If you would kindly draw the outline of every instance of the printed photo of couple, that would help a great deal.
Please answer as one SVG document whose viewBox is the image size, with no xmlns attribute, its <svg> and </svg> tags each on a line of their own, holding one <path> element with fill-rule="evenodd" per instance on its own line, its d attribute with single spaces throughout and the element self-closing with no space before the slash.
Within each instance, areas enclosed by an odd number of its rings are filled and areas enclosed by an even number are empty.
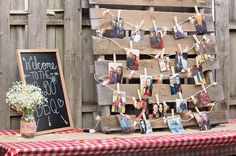
<svg viewBox="0 0 236 156">
<path fill-rule="evenodd" d="M 180 39 L 185 37 L 185 33 L 183 29 L 183 26 L 178 24 L 177 24 L 173 26 L 173 30 L 175 39 Z"/>
<path fill-rule="evenodd" d="M 176 99 L 176 112 L 179 113 L 187 113 L 188 112 L 187 101 L 183 99 Z"/>
<path fill-rule="evenodd" d="M 178 93 L 178 92 L 182 92 L 181 84 L 180 79 L 180 78 L 179 74 L 173 74 L 175 75 L 171 75 L 169 76 L 171 91 L 171 95 L 174 95 Z"/>
<path fill-rule="evenodd" d="M 123 82 L 123 68 L 121 63 L 108 63 L 108 70 L 109 68 L 108 74 L 109 72 L 108 79 L 108 84 L 114 84 L 118 83 L 122 84 Z"/>
<path fill-rule="evenodd" d="M 168 117 L 167 116 L 167 120 L 168 126 L 169 128 L 172 133 L 179 134 L 184 133 L 184 130 L 180 116 L 178 115 L 179 116 L 174 116 L 174 119 L 172 116 Z"/>
<path fill-rule="evenodd" d="M 127 67 L 131 70 L 138 70 L 139 68 L 139 50 L 135 49 L 128 49 L 127 52 Z"/>
<path fill-rule="evenodd" d="M 144 98 L 140 101 L 139 99 L 136 100 L 137 102 L 135 109 L 135 115 L 137 120 L 139 120 L 143 119 L 143 113 L 144 113 L 147 120 L 149 119 L 149 102 L 148 98 Z"/>
<path fill-rule="evenodd" d="M 123 27 L 124 23 L 123 18 L 119 18 L 118 20 L 118 18 L 114 18 L 112 21 L 112 25 L 113 29 L 111 33 L 111 37 L 114 38 L 123 38 L 125 34 L 124 28 Z"/>
<path fill-rule="evenodd" d="M 158 60 L 161 73 L 162 72 L 169 71 L 170 69 L 170 58 L 168 57 L 162 57 L 164 58 L 159 57 Z"/>
<path fill-rule="evenodd" d="M 160 49 L 164 48 L 164 44 L 163 35 L 162 28 L 156 28 L 156 30 L 153 28 L 151 28 L 150 31 L 150 40 L 151 48 L 156 49 Z"/>
<path fill-rule="evenodd" d="M 119 95 L 117 91 L 113 91 L 113 99 L 112 112 L 119 113 L 125 113 L 125 107 L 126 97 L 126 93 L 122 91 L 121 90 Z"/>
<path fill-rule="evenodd" d="M 199 113 L 201 114 L 197 113 L 194 113 L 194 115 L 195 119 L 196 119 L 201 131 L 204 130 L 210 130 L 212 128 L 211 125 L 208 115 L 204 112 Z"/>
<path fill-rule="evenodd" d="M 144 96 L 151 97 L 152 95 L 153 84 L 152 86 L 153 81 L 152 76 L 148 76 L 142 75 L 141 77 L 140 75 L 141 89 L 140 87 L 141 95 Z"/>
<path fill-rule="evenodd" d="M 187 63 L 187 53 L 184 53 L 176 52 L 175 59 L 176 63 L 176 67 L 175 68 L 176 72 L 186 72 L 188 68 Z"/>
<path fill-rule="evenodd" d="M 153 117 L 156 118 L 164 118 L 166 114 L 166 112 L 168 108 L 169 107 L 164 104 L 165 103 L 160 103 L 158 106 L 158 104 L 154 104 L 153 107 Z"/>
<path fill-rule="evenodd" d="M 206 107 L 211 106 L 211 100 L 208 94 L 209 93 L 207 93 L 203 91 L 197 94 L 197 98 L 200 104 L 202 104 L 202 106 Z"/>
<path fill-rule="evenodd" d="M 194 79 L 195 85 L 200 85 L 204 82 L 203 78 L 204 80 L 203 76 L 202 67 L 201 64 L 198 69 L 196 65 L 195 64 L 192 68 L 191 73 Z"/>
</svg>

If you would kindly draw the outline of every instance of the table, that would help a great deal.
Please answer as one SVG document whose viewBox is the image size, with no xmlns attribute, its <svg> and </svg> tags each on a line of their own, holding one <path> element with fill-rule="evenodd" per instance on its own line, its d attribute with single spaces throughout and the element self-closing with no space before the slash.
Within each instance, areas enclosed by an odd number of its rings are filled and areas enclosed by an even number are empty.
<svg viewBox="0 0 236 156">
<path fill-rule="evenodd" d="M 24 139 L 19 136 L 19 131 L 0 131 L 0 143 L 1 151 L 5 153 L 6 156 L 31 155 L 99 155 L 110 155 L 108 154 L 124 155 L 124 153 L 132 153 L 132 155 L 152 155 L 156 154 L 161 155 L 181 155 L 184 153 L 188 155 L 231 155 L 236 154 L 236 124 L 228 124 L 226 125 L 222 125 L 206 132 L 201 132 L 197 130 L 186 129 L 186 134 L 172 134 L 166 131 L 143 135 L 137 133 L 125 135 L 123 134 L 109 134 L 111 135 L 96 133 L 92 134 L 88 133 L 84 133 L 80 130 L 74 130 L 40 136 L 37 136 L 33 139 Z"/>
</svg>

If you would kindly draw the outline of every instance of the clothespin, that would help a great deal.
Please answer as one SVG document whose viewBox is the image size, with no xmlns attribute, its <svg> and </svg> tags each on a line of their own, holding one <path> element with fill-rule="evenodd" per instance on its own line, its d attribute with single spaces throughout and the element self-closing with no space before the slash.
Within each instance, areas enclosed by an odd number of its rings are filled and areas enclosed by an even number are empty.
<svg viewBox="0 0 236 156">
<path fill-rule="evenodd" d="M 183 52 L 181 44 L 179 44 L 177 45 L 180 52 L 182 55 Z"/>
<path fill-rule="evenodd" d="M 194 105 L 196 105 L 197 101 L 195 97 L 193 96 L 191 96 L 192 102 L 193 100 Z"/>
<path fill-rule="evenodd" d="M 192 75 L 191 70 L 190 68 L 187 68 L 187 77 L 190 77 Z"/>
<path fill-rule="evenodd" d="M 172 119 L 174 119 L 175 118 L 174 113 L 174 109 L 171 109 Z"/>
<path fill-rule="evenodd" d="M 109 9 L 105 9 L 107 10 L 103 11 L 103 16 L 104 16 L 111 11 Z"/>
<path fill-rule="evenodd" d="M 199 61 L 197 56 L 196 58 L 196 65 L 198 69 L 199 67 Z"/>
<path fill-rule="evenodd" d="M 167 34 L 167 27 L 164 27 L 163 30 L 163 36 Z"/>
<path fill-rule="evenodd" d="M 198 45 L 199 43 L 200 45 L 200 42 L 195 34 L 194 33 L 193 37 Z"/>
<path fill-rule="evenodd" d="M 128 77 L 130 78 L 128 79 L 131 79 L 133 74 L 134 74 L 134 71 L 132 69 Z"/>
<path fill-rule="evenodd" d="M 201 114 L 201 113 L 197 107 L 195 107 L 195 109 L 200 116 Z"/>
<path fill-rule="evenodd" d="M 166 114 L 166 110 L 167 111 L 169 107 L 165 101 L 163 101 L 164 107 L 164 111 Z"/>
<path fill-rule="evenodd" d="M 156 100 L 158 107 L 160 104 L 159 95 L 157 93 L 156 95 L 155 98 L 156 96 Z"/>
<path fill-rule="evenodd" d="M 174 16 L 174 24 L 177 25 L 178 25 L 178 20 L 176 16 Z"/>
<path fill-rule="evenodd" d="M 175 75 L 175 71 L 174 66 L 171 66 L 171 69 L 172 75 Z"/>
<path fill-rule="evenodd" d="M 197 6 L 195 6 L 195 8 L 196 14 L 200 14 L 200 13 Z"/>
<path fill-rule="evenodd" d="M 147 121 L 146 116 L 144 111 L 142 114 L 144 121 L 146 121 L 146 119 Z"/>
<path fill-rule="evenodd" d="M 202 81 L 201 86 L 202 88 L 205 93 L 207 93 L 204 83 Z"/>
<path fill-rule="evenodd" d="M 139 88 L 137 91 L 138 92 L 138 96 L 140 101 L 142 100 Z"/>
<path fill-rule="evenodd" d="M 120 93 L 120 85 L 121 84 L 117 83 L 117 90 L 118 96 Z"/>
<path fill-rule="evenodd" d="M 133 42 L 134 41 L 130 40 L 130 49 L 133 49 Z"/>
<path fill-rule="evenodd" d="M 162 53 L 162 51 L 159 51 L 157 55 L 156 54 L 155 59 L 158 59 L 159 57 Z M 163 49 L 164 49 L 164 48 L 163 47 Z"/>
<path fill-rule="evenodd" d="M 159 81 L 161 82 L 163 78 L 163 74 L 160 74 Z"/>
<path fill-rule="evenodd" d="M 182 51 L 184 52 L 188 52 L 189 51 L 189 47 L 188 46 Z"/>
<path fill-rule="evenodd" d="M 144 76 L 147 77 L 147 68 L 145 66 L 144 71 Z"/>
<path fill-rule="evenodd" d="M 120 19 L 121 10 L 118 10 L 117 15 L 118 22 Z"/>
<path fill-rule="evenodd" d="M 163 60 L 164 56 L 165 48 L 163 48 L 161 53 L 161 57 Z"/>
<path fill-rule="evenodd" d="M 102 82 L 103 87 L 104 86 L 108 84 L 109 83 L 109 79 L 108 79 Z"/>
<path fill-rule="evenodd" d="M 137 102 L 135 98 L 136 97 L 132 97 L 133 102 L 135 109 L 137 106 Z"/>
<path fill-rule="evenodd" d="M 138 28 L 138 30 L 141 29 L 144 23 L 144 20 L 142 20 L 139 25 Z"/>
<path fill-rule="evenodd" d="M 204 35 L 203 38 L 208 44 L 210 40 L 210 39 L 205 36 L 207 35 Z"/>
<path fill-rule="evenodd" d="M 116 54 L 114 52 L 113 57 L 114 64 L 116 64 Z"/>
<path fill-rule="evenodd" d="M 183 101 L 183 97 L 181 92 L 178 92 L 179 97 L 181 101 Z"/>
<path fill-rule="evenodd" d="M 156 23 L 154 19 L 152 22 L 153 22 L 153 26 L 156 33 L 157 30 Z"/>
</svg>

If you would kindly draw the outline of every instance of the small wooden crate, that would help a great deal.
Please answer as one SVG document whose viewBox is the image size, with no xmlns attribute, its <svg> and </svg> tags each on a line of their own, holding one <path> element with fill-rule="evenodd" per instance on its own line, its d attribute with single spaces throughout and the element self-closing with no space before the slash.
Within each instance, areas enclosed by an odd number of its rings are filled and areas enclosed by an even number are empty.
<svg viewBox="0 0 236 156">
<path fill-rule="evenodd" d="M 126 21 L 135 25 L 139 25 L 140 21 L 145 20 L 144 24 L 142 28 L 145 32 L 144 40 L 140 43 L 133 43 L 133 49 L 141 49 L 146 53 L 140 54 L 140 67 L 138 71 L 139 73 L 144 74 L 144 68 L 148 70 L 148 75 L 152 75 L 154 78 L 160 76 L 159 66 L 157 60 L 148 56 L 152 54 L 154 56 L 161 50 L 151 49 L 149 41 L 149 29 L 152 25 L 153 20 L 157 21 L 157 26 L 165 26 L 169 27 L 167 35 L 164 36 L 165 54 L 171 54 L 178 50 L 177 44 L 181 44 L 182 48 L 191 47 L 195 42 L 192 36 L 196 31 L 194 25 L 187 21 L 183 26 L 184 31 L 188 33 L 188 36 L 183 39 L 175 40 L 171 33 L 173 29 L 169 28 L 174 24 L 173 17 L 176 16 L 180 22 L 195 14 L 194 5 L 198 6 L 201 9 L 205 9 L 205 12 L 211 12 L 211 4 L 199 4 L 194 0 L 168 0 L 170 1 L 162 0 L 149 1 L 135 0 L 90 0 L 89 2 L 92 7 L 90 11 L 91 28 L 94 30 L 103 29 L 109 31 L 111 28 L 111 23 L 112 17 L 108 15 L 104 16 L 104 12 L 107 8 L 116 16 L 118 9 L 121 9 L 121 17 Z M 95 36 L 92 36 L 93 42 L 94 55 L 101 60 L 95 62 L 95 73 L 97 77 L 108 75 L 108 60 L 112 61 L 114 52 L 117 56 L 117 62 L 126 65 L 126 52 L 112 41 Z M 113 95 L 112 90 L 100 84 L 97 84 L 97 101 L 102 110 L 101 127 L 101 131 L 106 132 L 119 131 L 120 129 L 118 121 L 115 116 L 112 116 L 110 112 L 111 108 Z M 160 101 L 174 101 L 179 97 L 176 95 L 171 95 L 169 81 L 167 77 L 164 77 L 161 84 L 159 83 L 157 79 L 154 79 L 153 90 L 153 95 L 159 94 Z M 124 69 L 124 84 L 120 84 L 120 90 L 125 91 L 127 95 L 137 98 L 137 91 L 140 87 L 140 75 L 136 74 L 133 75 L 131 80 L 127 79 L 131 71 Z M 193 81 L 193 78 L 186 77 L 186 74 L 181 74 L 182 87 L 184 99 L 203 89 L 200 86 L 196 86 Z M 216 69 L 217 65 L 217 61 L 203 63 L 203 70 L 207 85 L 213 82 L 212 70 Z M 212 125 L 226 122 L 226 114 L 224 110 L 215 110 L 209 114 Z M 124 24 L 124 28 L 126 33 L 126 37 L 122 39 L 112 39 L 124 47 L 129 48 L 130 33 L 133 27 L 127 24 Z M 208 33 L 214 34 L 215 29 L 212 15 L 209 13 L 205 13 L 205 16 L 207 24 Z M 196 63 L 195 59 L 196 53 L 193 48 L 188 54 L 188 67 L 192 67 Z M 167 124 L 160 120 L 152 121 L 152 128 L 167 128 Z M 126 99 L 126 113 L 132 115 L 134 112 L 131 99 Z M 197 125 L 197 123 L 194 119 L 189 122 L 183 123 L 184 126 L 190 126 Z M 214 100 L 214 96 L 218 96 L 214 89 L 209 89 L 208 92 Z M 174 102 L 172 103 L 167 103 L 170 108 L 174 108 Z M 174 57 L 171 57 L 171 65 L 175 64 Z M 151 96 L 150 100 L 155 102 L 155 96 Z M 116 85 L 109 85 L 111 88 L 116 89 Z M 182 119 L 188 119 L 189 117 L 182 115 Z M 193 105 L 188 104 L 189 108 L 193 110 Z M 161 73 L 165 75 L 170 74 L 169 70 L 168 72 Z"/>
</svg>

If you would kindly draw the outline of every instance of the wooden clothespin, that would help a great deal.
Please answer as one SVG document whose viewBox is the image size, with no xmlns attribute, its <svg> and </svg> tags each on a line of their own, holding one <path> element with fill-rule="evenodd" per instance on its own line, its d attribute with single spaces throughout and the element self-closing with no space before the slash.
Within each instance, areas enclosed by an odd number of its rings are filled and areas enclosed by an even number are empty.
<svg viewBox="0 0 236 156">
<path fill-rule="evenodd" d="M 198 69 L 199 67 L 199 60 L 197 56 L 196 58 L 196 65 Z"/>
<path fill-rule="evenodd" d="M 117 16 L 118 22 L 120 20 L 121 10 L 118 10 L 117 12 Z"/>
<path fill-rule="evenodd" d="M 179 50 L 182 55 L 183 51 L 181 44 L 179 44 L 177 45 Z"/>
<path fill-rule="evenodd" d="M 159 57 L 162 53 L 162 51 L 159 51 L 157 55 L 156 54 L 155 59 L 158 59 Z"/>
<path fill-rule="evenodd" d="M 198 45 L 199 43 L 200 45 L 200 42 L 196 35 L 194 33 L 193 37 Z"/>
<path fill-rule="evenodd" d="M 166 113 L 169 107 L 165 101 L 163 101 L 164 107 L 164 113 Z"/>
<path fill-rule="evenodd" d="M 138 30 L 141 29 L 144 23 L 144 20 L 142 20 L 139 25 Z"/>
<path fill-rule="evenodd" d="M 104 10 L 102 15 L 104 16 L 108 13 L 110 13 L 110 11 L 111 10 L 108 9 Z"/>
<path fill-rule="evenodd" d="M 171 66 L 171 71 L 172 75 L 175 75 L 175 70 L 174 66 Z"/>
<path fill-rule="evenodd" d="M 161 57 L 163 60 L 164 56 L 165 48 L 163 48 L 161 52 Z"/>
<path fill-rule="evenodd" d="M 188 66 L 187 71 L 187 77 L 191 77 L 192 73 L 191 74 L 191 70 Z"/>
<path fill-rule="evenodd" d="M 178 92 L 178 95 L 181 101 L 183 101 L 183 97 L 181 92 Z"/>
<path fill-rule="evenodd" d="M 120 93 L 120 85 L 121 84 L 117 83 L 117 90 L 118 96 Z"/>
<path fill-rule="evenodd" d="M 147 121 L 146 116 L 144 111 L 142 114 L 144 121 L 146 121 L 146 119 Z"/>
<path fill-rule="evenodd" d="M 131 71 L 128 77 L 130 78 L 128 79 L 131 79 L 134 73 L 134 71 L 132 69 Z"/>
<path fill-rule="evenodd" d="M 174 113 L 174 109 L 171 109 L 172 119 L 174 119 L 175 118 Z"/>
<path fill-rule="evenodd" d="M 197 6 L 195 6 L 195 10 L 196 14 L 200 14 L 200 13 Z"/>
<path fill-rule="evenodd" d="M 193 96 L 191 96 L 191 98 L 195 106 L 197 103 L 197 101 L 195 97 Z"/>
<path fill-rule="evenodd" d="M 200 116 L 201 114 L 201 113 L 197 107 L 195 107 L 195 109 Z"/>
<path fill-rule="evenodd" d="M 207 93 L 204 83 L 203 81 L 201 84 L 201 86 L 202 88 L 205 93 Z"/>
<path fill-rule="evenodd" d="M 137 106 L 137 102 L 135 98 L 136 97 L 132 97 L 133 104 L 136 109 Z"/>
<path fill-rule="evenodd" d="M 144 71 L 144 76 L 147 77 L 147 68 L 145 66 Z"/>
<path fill-rule="evenodd" d="M 163 74 L 160 74 L 159 81 L 162 82 L 163 76 Z"/>
<path fill-rule="evenodd" d="M 133 49 L 133 42 L 134 41 L 130 40 L 130 49 Z"/>
<path fill-rule="evenodd" d="M 174 16 L 174 24 L 177 25 L 178 25 L 178 20 L 176 16 Z"/>
<path fill-rule="evenodd" d="M 114 52 L 113 57 L 114 64 L 116 64 L 116 54 Z"/>
<path fill-rule="evenodd" d="M 159 95 L 157 94 L 154 96 L 156 97 L 156 101 L 158 106 L 160 105 Z"/>
<path fill-rule="evenodd" d="M 138 97 L 140 101 L 142 100 L 139 88 L 137 91 L 138 93 Z"/>
<path fill-rule="evenodd" d="M 157 31 L 156 22 L 155 20 L 151 21 L 153 22 L 153 25 L 155 32 Z"/>
</svg>

